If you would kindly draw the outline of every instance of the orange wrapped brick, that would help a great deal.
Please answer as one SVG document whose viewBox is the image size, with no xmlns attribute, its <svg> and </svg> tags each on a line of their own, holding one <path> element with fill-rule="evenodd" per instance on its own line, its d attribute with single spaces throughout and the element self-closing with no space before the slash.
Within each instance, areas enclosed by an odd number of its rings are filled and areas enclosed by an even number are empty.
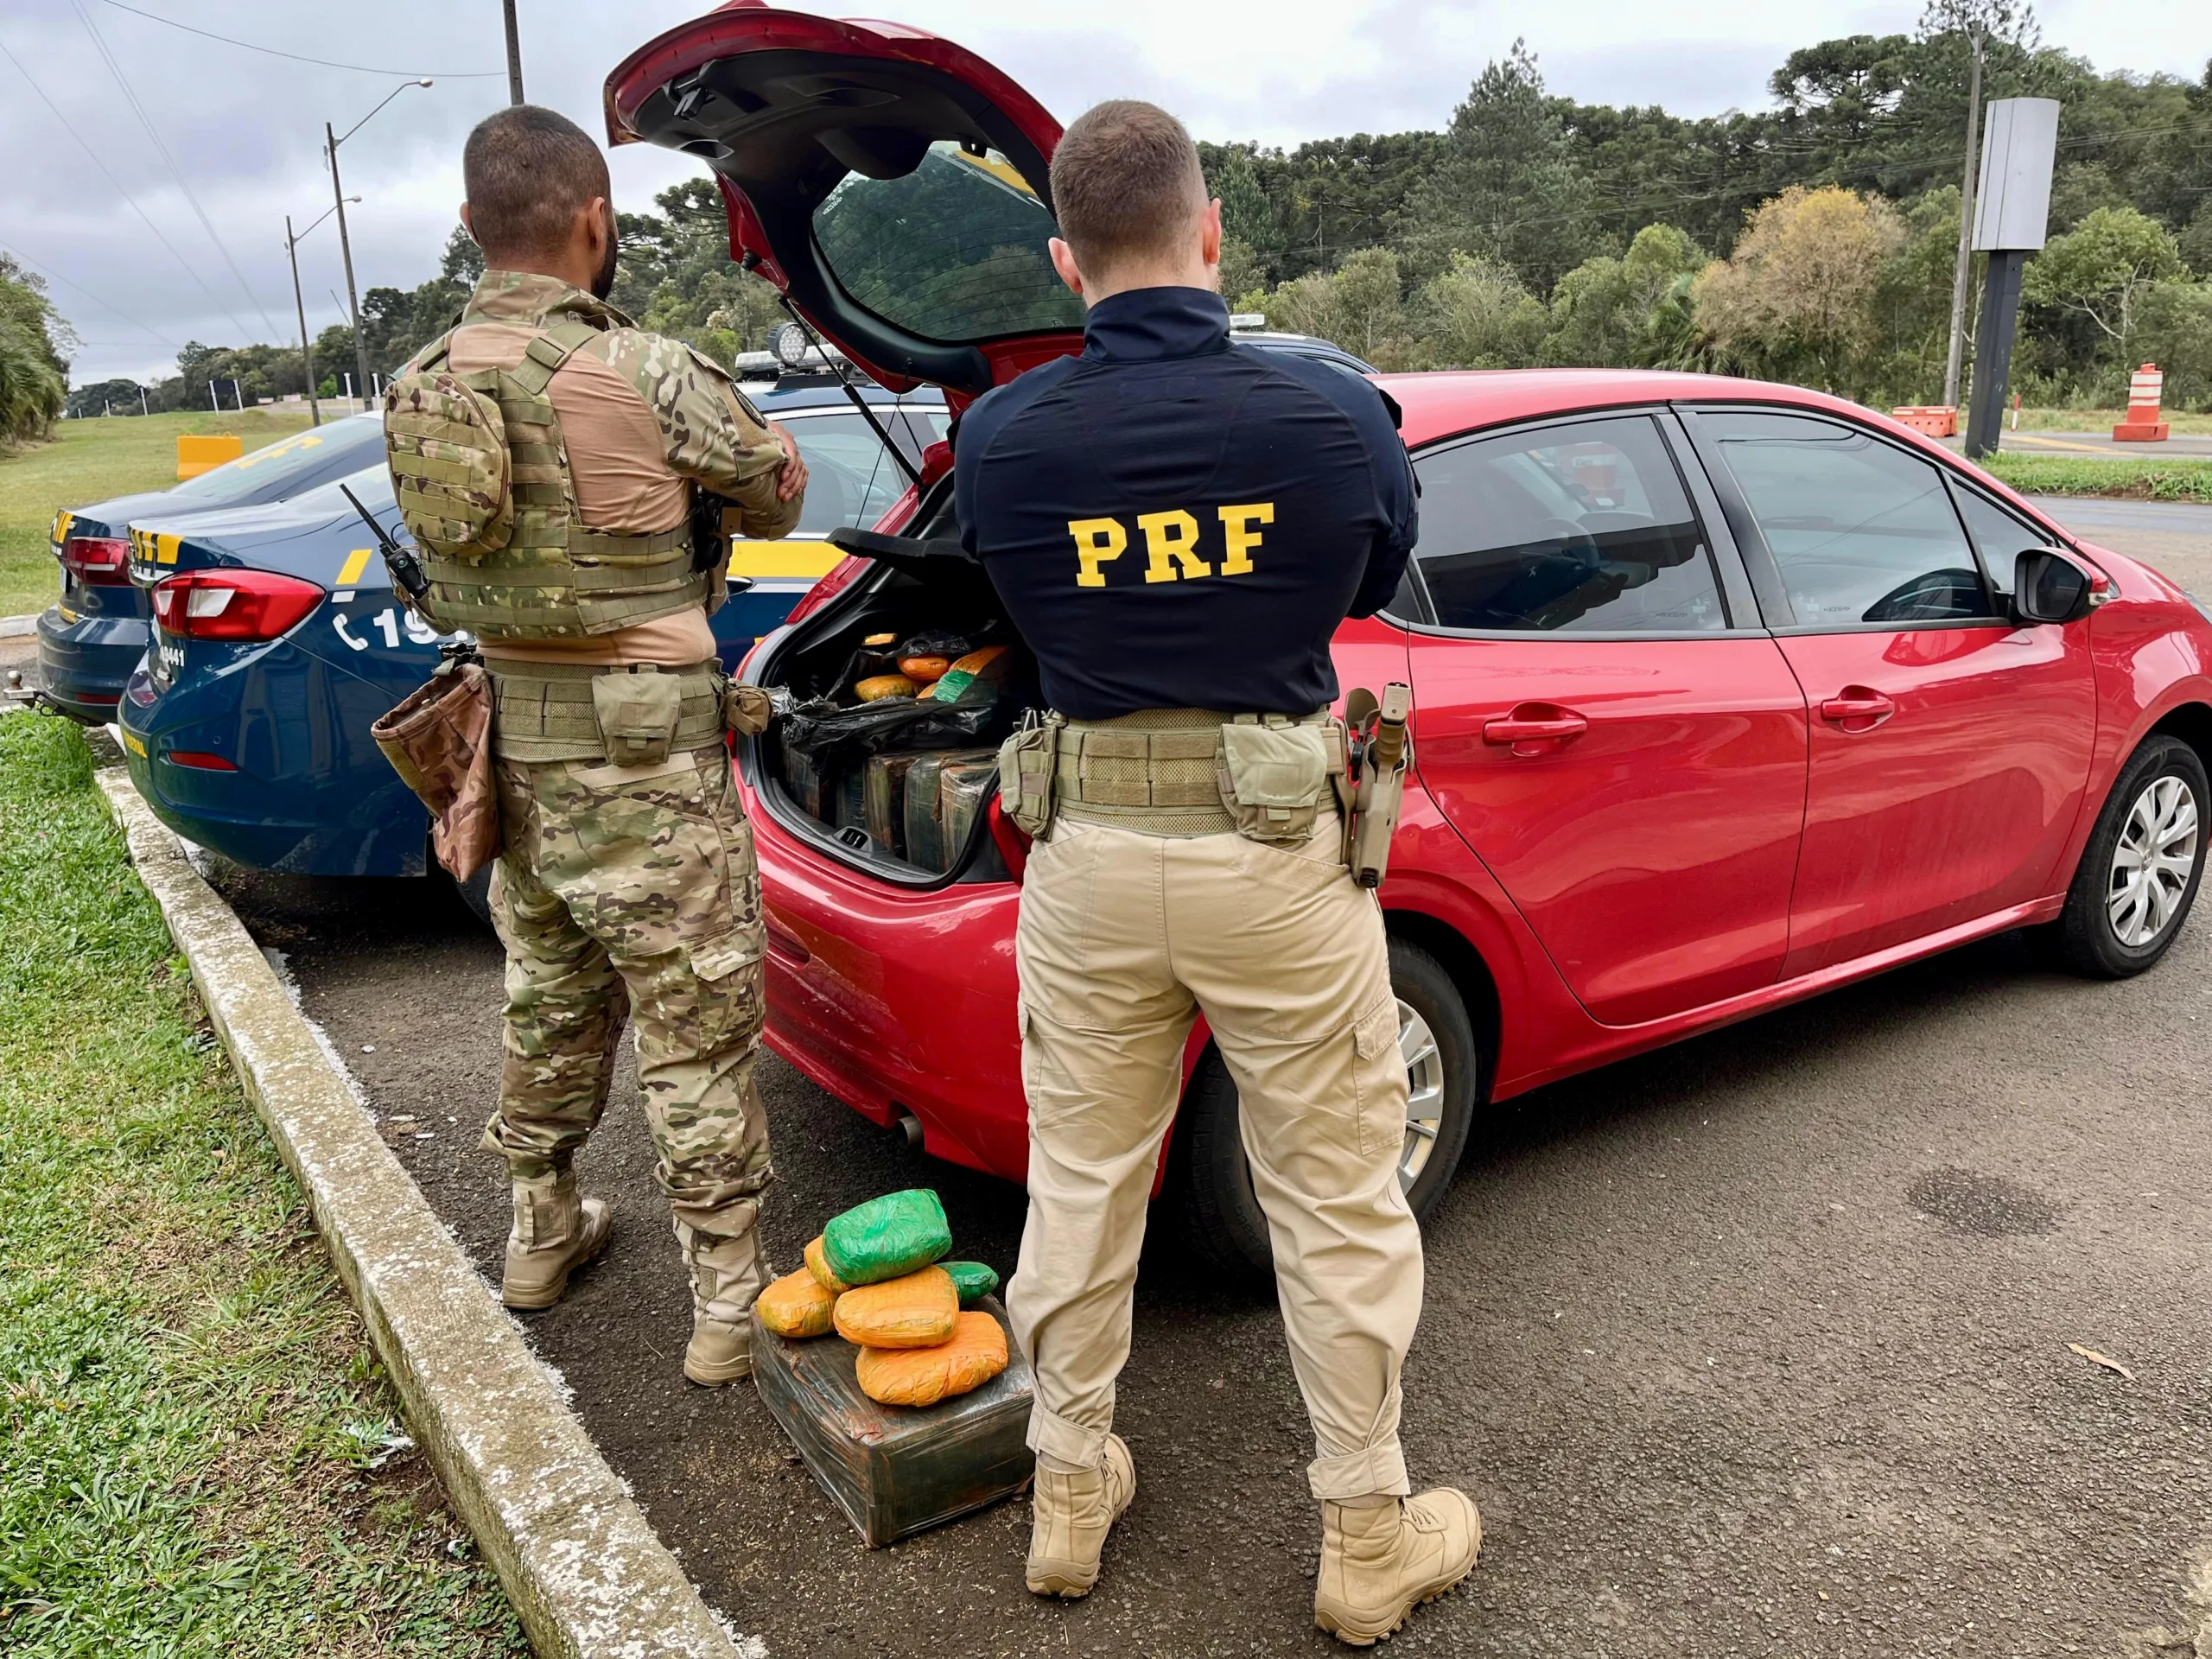
<svg viewBox="0 0 2212 1659">
<path fill-rule="evenodd" d="M 824 1242 L 823 1236 L 818 1235 L 804 1247 L 804 1255 L 806 1268 L 815 1279 L 833 1298 L 842 1295 L 853 1287 L 838 1279 L 830 1268 L 823 1252 Z"/>
<path fill-rule="evenodd" d="M 775 1334 L 788 1338 L 810 1338 L 827 1334 L 832 1327 L 836 1298 L 816 1281 L 810 1273 L 803 1268 L 773 1281 L 762 1292 L 753 1306 L 765 1328 Z"/>
<path fill-rule="evenodd" d="M 848 1340 L 865 1347 L 889 1349 L 926 1348 L 945 1343 L 953 1336 L 958 1314 L 957 1293 L 952 1279 L 934 1264 L 911 1274 L 849 1290 L 836 1299 L 834 1313 L 836 1329 Z"/>
<path fill-rule="evenodd" d="M 882 1404 L 926 1407 L 972 1390 L 1005 1370 L 1009 1360 L 1005 1332 L 992 1313 L 979 1311 L 959 1313 L 951 1339 L 930 1348 L 887 1349 L 864 1346 L 855 1360 L 858 1385 L 869 1397 Z"/>
</svg>

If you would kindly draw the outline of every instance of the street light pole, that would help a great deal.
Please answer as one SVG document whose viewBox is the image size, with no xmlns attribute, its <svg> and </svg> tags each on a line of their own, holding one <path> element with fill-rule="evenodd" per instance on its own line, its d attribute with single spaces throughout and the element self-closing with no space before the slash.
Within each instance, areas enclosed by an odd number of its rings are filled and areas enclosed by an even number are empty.
<svg viewBox="0 0 2212 1659">
<path fill-rule="evenodd" d="M 511 99 L 511 105 L 524 103 L 517 15 L 517 0 L 504 0 L 504 16 Z"/>
<path fill-rule="evenodd" d="M 326 122 L 327 152 L 334 183 L 334 193 L 347 287 L 348 308 L 353 331 L 358 384 L 365 391 L 370 384 L 365 339 L 350 250 L 350 241 L 344 209 L 345 202 L 338 162 L 338 148 L 397 96 L 410 86 L 429 87 L 434 82 L 428 79 L 404 82 L 342 136 L 335 135 L 332 124 Z"/>
<path fill-rule="evenodd" d="M 297 238 L 293 232 L 290 218 L 288 213 L 285 217 L 288 251 L 295 289 L 296 302 L 302 345 L 306 396 L 309 404 L 312 426 L 320 427 L 320 412 L 312 351 L 307 331 L 296 257 Z"/>
</svg>

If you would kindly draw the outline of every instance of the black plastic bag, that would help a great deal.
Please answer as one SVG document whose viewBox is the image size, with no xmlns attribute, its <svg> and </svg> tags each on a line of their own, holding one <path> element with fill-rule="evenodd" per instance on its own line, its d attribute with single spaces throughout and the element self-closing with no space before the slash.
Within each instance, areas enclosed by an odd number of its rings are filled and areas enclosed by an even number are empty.
<svg viewBox="0 0 2212 1659">
<path fill-rule="evenodd" d="M 773 728 L 785 749 L 810 757 L 857 759 L 884 752 L 976 747 L 997 742 L 1011 733 L 1023 709 L 1035 703 L 1038 695 L 1033 669 L 1024 661 L 984 693 L 982 682 L 970 690 L 980 694 L 950 704 L 927 698 L 889 697 L 845 708 L 823 696 L 795 704 Z"/>
</svg>

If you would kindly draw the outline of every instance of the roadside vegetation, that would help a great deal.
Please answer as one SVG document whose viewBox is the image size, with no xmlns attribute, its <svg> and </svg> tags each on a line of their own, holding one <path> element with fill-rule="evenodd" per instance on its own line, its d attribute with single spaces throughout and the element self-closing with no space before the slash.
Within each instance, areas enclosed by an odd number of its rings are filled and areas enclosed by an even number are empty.
<svg viewBox="0 0 2212 1659">
<path fill-rule="evenodd" d="M 1995 476 L 2021 493 L 2212 504 L 2212 458 L 2132 461 L 2000 452 L 1980 463 Z"/>
<path fill-rule="evenodd" d="M 393 1395 L 309 1225 L 304 1203 L 245 1102 L 93 786 L 92 754 L 75 727 L 21 713 L 0 717 L 0 1649 L 16 1659 L 92 1659 L 105 1656 L 520 1655 L 528 1652 L 509 1607 L 399 1429 Z"/>
<path fill-rule="evenodd" d="M 2038 432 L 2079 432 L 2105 435 L 2125 418 L 2125 409 L 2062 409 L 2023 407 L 2019 413 L 2019 430 Z M 2212 435 L 2212 413 L 2165 409 L 2161 415 L 2174 435 L 2202 436 Z"/>
<path fill-rule="evenodd" d="M 181 435 L 227 434 L 238 435 L 250 452 L 307 425 L 307 415 L 250 409 L 238 412 L 181 412 L 149 417 L 67 419 L 54 423 L 50 441 L 0 451 L 0 616 L 38 611 L 54 601 L 59 581 L 48 539 L 54 512 L 128 493 L 163 488 L 176 482 L 175 438 Z"/>
</svg>

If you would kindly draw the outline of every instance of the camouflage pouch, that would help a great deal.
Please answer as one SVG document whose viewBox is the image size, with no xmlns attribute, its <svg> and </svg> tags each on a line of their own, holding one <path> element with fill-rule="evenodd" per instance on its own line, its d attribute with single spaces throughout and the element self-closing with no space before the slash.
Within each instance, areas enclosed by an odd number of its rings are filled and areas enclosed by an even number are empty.
<svg viewBox="0 0 2212 1659">
<path fill-rule="evenodd" d="M 502 838 L 492 751 L 493 705 L 488 673 L 480 663 L 443 664 L 435 677 L 372 726 L 372 736 L 403 781 L 422 799 L 432 816 L 432 845 L 439 861 L 458 880 L 467 880 L 500 851 Z"/>
<path fill-rule="evenodd" d="M 1341 728 L 1333 722 L 1298 723 L 1242 720 L 1222 726 L 1217 763 L 1222 797 L 1239 834 L 1262 843 L 1294 845 L 1311 838 L 1331 777 L 1344 771 Z"/>
<path fill-rule="evenodd" d="M 404 520 L 417 544 L 435 556 L 474 563 L 507 547 L 513 536 L 515 505 L 507 429 L 497 396 L 497 372 L 456 373 L 434 363 L 402 374 L 387 387 L 385 401 L 385 427 L 389 468 Z"/>
<path fill-rule="evenodd" d="M 1040 723 L 1027 724 L 1005 741 L 999 750 L 998 763 L 1001 809 L 1007 818 L 1033 840 L 1047 839 L 1058 809 L 1055 791 L 1059 731 L 1064 723 L 1058 715 L 1047 715 Z"/>
<path fill-rule="evenodd" d="M 683 677 L 647 667 L 611 671 L 591 680 L 594 713 L 609 763 L 621 766 L 656 765 L 666 759 L 671 751 L 682 707 Z"/>
<path fill-rule="evenodd" d="M 775 711 L 769 693 L 759 686 L 725 682 L 721 694 L 723 722 L 727 730 L 746 736 L 757 736 L 766 730 Z"/>
</svg>

